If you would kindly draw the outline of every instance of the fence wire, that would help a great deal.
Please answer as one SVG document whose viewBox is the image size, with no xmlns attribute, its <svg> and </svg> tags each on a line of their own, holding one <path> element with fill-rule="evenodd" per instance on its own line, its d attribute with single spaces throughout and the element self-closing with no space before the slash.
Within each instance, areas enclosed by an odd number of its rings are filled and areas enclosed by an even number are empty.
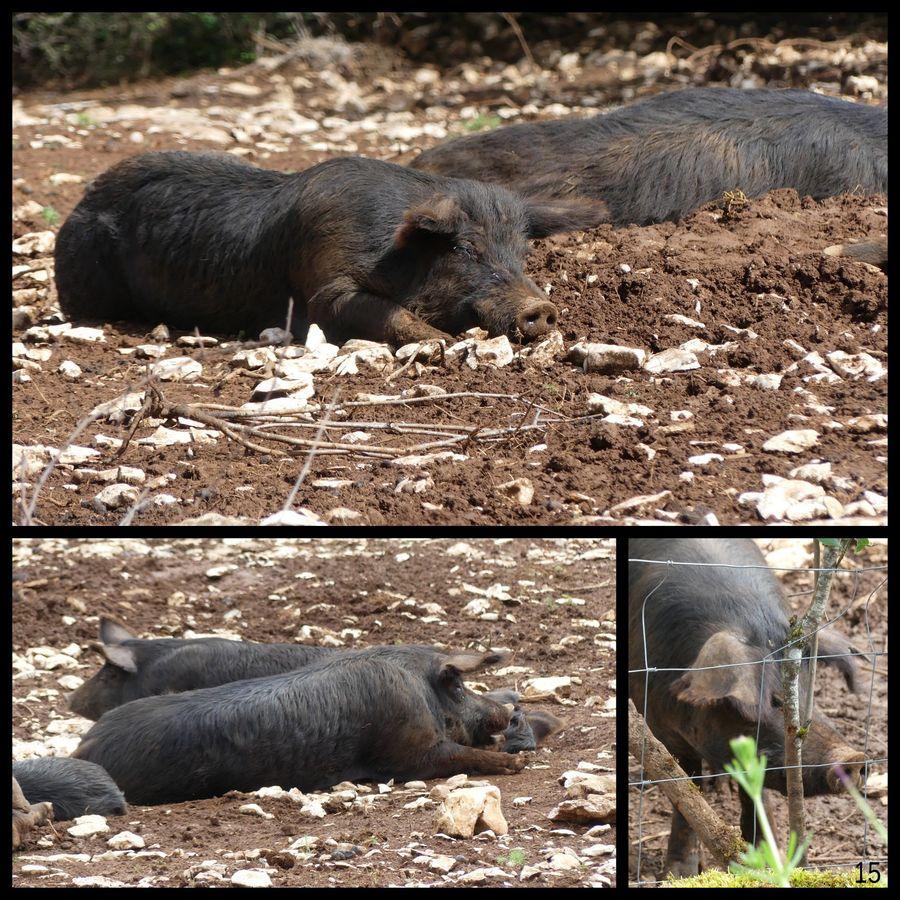
<svg viewBox="0 0 900 900">
<path fill-rule="evenodd" d="M 788 641 L 757 660 L 708 666 L 679 668 L 653 666 L 648 658 L 646 621 L 645 616 L 648 602 L 665 583 L 674 567 L 690 567 L 730 569 L 759 569 L 771 571 L 799 572 L 807 575 L 824 571 L 853 578 L 852 596 L 847 605 L 831 618 L 822 621 L 816 631 L 821 631 L 846 616 L 859 605 L 862 609 L 867 649 L 862 653 L 851 650 L 843 654 L 815 654 L 819 660 L 845 657 L 866 660 L 871 668 L 869 679 L 865 720 L 864 759 L 862 763 L 864 775 L 863 796 L 868 803 L 868 779 L 870 766 L 887 764 L 887 756 L 870 756 L 870 737 L 876 673 L 886 679 L 887 675 L 876 668 L 878 660 L 887 655 L 887 649 L 878 650 L 869 622 L 869 605 L 872 599 L 887 583 L 886 575 L 869 593 L 865 600 L 858 602 L 861 574 L 887 570 L 887 564 L 853 569 L 681 562 L 638 558 L 629 558 L 629 567 L 636 564 L 666 566 L 661 578 L 644 596 L 641 605 L 641 632 L 643 652 L 643 668 L 629 668 L 628 675 L 644 675 L 643 719 L 652 732 L 652 726 L 647 721 L 650 678 L 652 674 L 671 672 L 688 672 L 762 665 L 757 711 L 761 711 L 764 690 L 767 682 L 765 667 L 770 664 L 779 666 L 783 652 L 806 638 Z M 628 882 L 630 886 L 665 885 L 665 881 L 640 878 L 644 837 L 643 807 L 645 791 L 652 785 L 682 780 L 698 782 L 732 777 L 724 772 L 655 780 L 646 779 L 644 769 L 646 738 L 642 741 L 639 779 L 628 783 L 629 789 L 638 789 L 637 830 L 637 865 L 636 879 Z M 886 863 L 888 858 L 867 856 L 870 829 L 868 820 L 864 816 L 860 846 L 863 856 L 833 857 L 800 867 L 809 871 L 844 864 L 855 865 L 862 859 L 867 862 Z M 785 771 L 789 768 L 830 768 L 834 763 L 803 763 L 799 766 L 771 766 L 767 762 L 766 771 Z M 757 753 L 765 751 L 760 746 L 762 716 L 758 713 L 756 733 Z M 783 594 L 788 598 L 814 593 L 811 589 Z M 753 815 L 754 843 L 756 839 L 757 818 Z M 801 699 L 805 692 L 801 669 Z M 799 661 L 810 660 L 812 656 L 802 656 Z M 650 835 L 645 839 L 652 839 L 660 835 Z M 633 820 L 629 815 L 629 830 Z"/>
</svg>

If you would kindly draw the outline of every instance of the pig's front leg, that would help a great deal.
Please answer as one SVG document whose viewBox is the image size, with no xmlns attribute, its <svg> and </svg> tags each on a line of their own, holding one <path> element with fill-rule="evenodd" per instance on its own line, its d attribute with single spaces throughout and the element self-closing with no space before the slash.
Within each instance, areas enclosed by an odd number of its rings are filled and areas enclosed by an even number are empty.
<svg viewBox="0 0 900 900">
<path fill-rule="evenodd" d="M 523 769 L 527 761 L 524 755 L 516 755 L 466 746 L 450 741 L 442 741 L 430 750 L 422 762 L 422 770 L 417 777 L 422 778 L 448 777 L 458 774 L 479 774 L 490 775 L 515 774 Z"/>
<path fill-rule="evenodd" d="M 662 874 L 664 878 L 670 874 L 675 877 L 688 877 L 699 874 L 700 864 L 700 846 L 698 837 L 679 810 L 674 808 L 666 858 Z M 687 774 L 693 778 L 701 774 L 702 764 L 699 757 L 683 753 L 677 756 L 678 762 Z"/>
<path fill-rule="evenodd" d="M 397 346 L 429 339 L 451 339 L 450 335 L 435 328 L 407 309 L 393 302 L 363 291 L 349 291 L 336 296 L 315 298 L 308 303 L 309 319 L 317 324 L 327 333 L 332 332 L 350 338 L 359 338 L 388 343 Z"/>
</svg>

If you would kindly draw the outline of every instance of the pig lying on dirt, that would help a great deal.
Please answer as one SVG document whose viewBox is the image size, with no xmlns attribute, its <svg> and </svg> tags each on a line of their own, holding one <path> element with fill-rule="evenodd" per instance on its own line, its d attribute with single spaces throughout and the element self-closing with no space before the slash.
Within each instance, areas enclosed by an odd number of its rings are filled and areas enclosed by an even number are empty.
<svg viewBox="0 0 900 900">
<path fill-rule="evenodd" d="M 12 772 L 22 791 L 30 801 L 37 803 L 46 801 L 52 803 L 53 819 L 59 821 L 66 820 L 89 814 L 110 815 L 125 814 L 126 806 L 122 793 L 107 773 L 100 765 L 72 758 L 46 757 L 14 762 Z"/>
<path fill-rule="evenodd" d="M 740 735 L 758 736 L 759 749 L 769 760 L 764 786 L 785 793 L 783 721 L 781 707 L 780 660 L 789 629 L 787 606 L 780 583 L 751 539 L 629 539 L 629 560 L 638 559 L 761 567 L 750 569 L 629 563 L 629 669 L 657 668 L 664 670 L 650 673 L 645 696 L 645 672 L 629 675 L 630 696 L 641 714 L 646 700 L 647 725 L 691 777 L 700 775 L 703 761 L 716 774 L 733 758 L 728 741 Z M 822 712 L 816 712 L 802 747 L 804 795 L 812 796 L 842 791 L 834 766 L 840 765 L 859 786 L 865 754 L 849 747 Z M 663 875 L 670 872 L 679 877 L 698 873 L 700 859 L 698 838 L 679 811 L 674 811 Z M 849 641 L 830 629 L 819 632 L 820 663 L 837 667 L 851 688 L 855 690 L 855 665 L 849 656 L 825 657 L 853 651 Z M 746 841 L 754 840 L 754 807 L 741 790 L 741 830 Z M 766 658 L 774 660 L 768 664 L 727 666 Z"/>
<path fill-rule="evenodd" d="M 418 170 L 502 184 L 526 196 L 564 197 L 577 196 L 602 199 L 609 205 L 609 220 L 616 225 L 641 224 L 682 218 L 703 204 L 722 197 L 724 192 L 740 190 L 752 198 L 778 188 L 794 188 L 802 196 L 821 198 L 847 192 L 887 193 L 887 110 L 799 90 L 745 90 L 705 87 L 662 93 L 602 115 L 513 125 L 452 140 L 424 152 L 409 164 Z"/>
<path fill-rule="evenodd" d="M 603 203 L 590 200 L 525 201 L 502 188 L 415 172 L 398 165 L 365 158 L 334 158 L 295 175 L 261 169 L 229 156 L 174 151 L 145 154 L 123 161 L 98 177 L 61 228 L 56 245 L 56 278 L 61 308 L 73 318 L 162 320 L 176 327 L 255 334 L 262 328 L 285 324 L 289 298 L 294 300 L 293 334 L 304 334 L 307 320 L 317 323 L 333 342 L 357 337 L 399 344 L 453 335 L 478 325 L 493 334 L 532 339 L 554 328 L 558 310 L 522 271 L 528 239 L 595 225 L 607 216 Z"/>
<path fill-rule="evenodd" d="M 455 774 L 512 774 L 524 768 L 525 757 L 478 748 L 509 727 L 510 709 L 466 689 L 461 676 L 500 662 L 502 654 L 466 652 L 447 654 L 385 647 L 339 654 L 284 675 L 240 681 L 183 693 L 135 700 L 105 714 L 86 734 L 73 756 L 99 763 L 107 770 L 132 804 L 158 804 L 217 796 L 231 790 L 248 791 L 275 784 L 307 791 L 325 788 L 345 780 L 408 780 L 446 777 Z"/>
<path fill-rule="evenodd" d="M 43 802 L 32 804 L 25 797 L 19 784 L 13 775 L 12 782 L 12 851 L 18 850 L 24 843 L 28 835 L 34 828 L 51 820 L 53 815 L 53 808 L 51 803 Z"/>
<path fill-rule="evenodd" d="M 174 693 L 241 680 L 279 674 L 300 668 L 335 651 L 331 648 L 284 643 L 266 644 L 217 638 L 177 639 L 139 639 L 123 625 L 101 616 L 98 643 L 93 645 L 106 658 L 103 668 L 68 696 L 69 707 L 77 714 L 95 720 L 109 710 L 135 699 L 167 693 Z"/>
<path fill-rule="evenodd" d="M 325 657 L 348 652 L 335 648 L 282 643 L 259 643 L 218 638 L 179 639 L 140 639 L 122 625 L 105 617 L 100 618 L 99 643 L 93 645 L 106 658 L 103 667 L 91 678 L 68 696 L 69 706 L 76 714 L 96 720 L 109 710 L 135 699 L 214 686 L 234 681 L 279 674 L 296 670 Z M 519 707 L 519 695 L 513 691 L 495 691 L 486 695 L 502 704 L 513 704 L 514 712 L 502 748 L 506 753 L 534 749 L 539 742 L 560 729 L 563 723 L 549 713 L 525 712 Z M 413 646 L 408 649 L 414 654 L 425 652 L 442 653 L 437 647 Z"/>
</svg>

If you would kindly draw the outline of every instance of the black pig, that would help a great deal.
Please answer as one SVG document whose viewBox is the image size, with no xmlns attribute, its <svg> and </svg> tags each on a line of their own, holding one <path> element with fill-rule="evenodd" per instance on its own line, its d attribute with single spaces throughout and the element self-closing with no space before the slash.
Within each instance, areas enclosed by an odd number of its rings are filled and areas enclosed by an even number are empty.
<svg viewBox="0 0 900 900">
<path fill-rule="evenodd" d="M 629 675 L 630 695 L 640 713 L 646 709 L 647 724 L 690 776 L 699 776 L 704 760 L 715 774 L 734 758 L 728 742 L 741 734 L 756 737 L 759 722 L 759 751 L 768 758 L 765 786 L 785 793 L 783 726 L 780 695 L 780 660 L 789 629 L 787 605 L 779 582 L 752 539 L 629 539 L 629 559 L 718 564 L 714 566 L 676 566 L 629 562 L 629 670 L 652 668 L 645 698 L 645 672 Z M 841 765 L 859 785 L 864 754 L 849 747 L 822 712 L 816 712 L 802 748 L 804 794 L 810 796 L 840 792 L 841 786 L 833 766 Z M 680 876 L 697 874 L 700 860 L 698 839 L 677 808 L 673 817 L 664 872 Z M 836 666 L 855 690 L 855 665 L 849 657 L 824 658 L 830 654 L 846 654 L 852 650 L 849 641 L 828 630 L 819 633 L 818 651 L 821 663 Z M 749 842 L 754 836 L 754 807 L 742 790 L 741 832 Z M 774 654 L 768 665 L 717 666 L 761 660 Z M 743 569 L 718 567 L 750 565 L 763 568 Z"/>
<path fill-rule="evenodd" d="M 887 193 L 887 110 L 799 90 L 745 90 L 709 87 L 666 92 L 598 116 L 513 125 L 452 140 L 422 153 L 409 164 L 418 170 L 502 184 L 527 196 L 599 198 L 609 205 L 609 220 L 616 225 L 639 224 L 678 219 L 729 191 L 740 189 L 751 198 L 781 187 L 818 198 L 856 191 Z"/>
<path fill-rule="evenodd" d="M 135 699 L 166 693 L 174 693 L 236 681 L 292 671 L 336 651 L 330 648 L 283 643 L 267 644 L 216 638 L 176 639 L 139 639 L 123 626 L 105 617 L 100 618 L 100 643 L 94 645 L 105 657 L 105 664 L 94 676 L 68 696 L 69 707 L 77 714 L 95 720 L 109 710 Z"/>
<path fill-rule="evenodd" d="M 273 675 L 296 670 L 325 657 L 348 651 L 337 648 L 280 643 L 261 643 L 214 638 L 176 639 L 140 639 L 116 621 L 100 616 L 99 642 L 92 645 L 104 655 L 106 661 L 101 669 L 68 697 L 69 706 L 76 714 L 95 720 L 109 710 L 135 699 L 214 686 L 234 681 Z M 563 723 L 549 713 L 529 712 L 526 716 L 518 707 L 519 694 L 510 690 L 497 690 L 486 695 L 502 704 L 513 704 L 514 711 L 502 748 L 505 753 L 534 749 L 541 740 L 560 729 Z M 441 653 L 439 649 L 414 645 L 408 648 L 394 647 L 398 659 L 408 650 L 414 657 L 422 651 Z"/>
<path fill-rule="evenodd" d="M 54 820 L 65 820 L 88 814 L 109 815 L 125 814 L 126 806 L 122 793 L 106 771 L 100 765 L 80 759 L 47 757 L 15 762 L 11 773 L 30 803 L 52 802 Z"/>
<path fill-rule="evenodd" d="M 103 764 L 132 804 L 157 804 L 216 796 L 231 790 L 251 791 L 273 783 L 306 791 L 325 788 L 345 780 L 408 780 L 450 776 L 458 773 L 511 774 L 523 769 L 525 758 L 475 747 L 508 728 L 510 710 L 465 688 L 461 676 L 500 661 L 499 654 L 464 652 L 441 655 L 426 650 L 416 654 L 408 648 L 382 648 L 337 654 L 289 674 L 248 680 L 177 694 L 135 700 L 104 714 L 85 736 L 73 756 Z"/>
<path fill-rule="evenodd" d="M 263 170 L 230 156 L 173 151 L 145 154 L 123 161 L 98 177 L 61 228 L 56 245 L 56 278 L 61 308 L 74 318 L 162 320 L 177 327 L 255 333 L 261 328 L 284 323 L 291 296 L 296 316 L 292 331 L 298 334 L 307 320 L 318 323 L 333 342 L 355 337 L 400 344 L 431 338 L 444 338 L 478 325 L 495 335 L 532 338 L 551 330 L 557 320 L 557 309 L 522 272 L 528 238 L 595 225 L 606 217 L 604 204 L 589 200 L 525 201 L 502 188 L 411 171 L 401 166 L 366 158 L 334 158 L 295 175 Z"/>
<path fill-rule="evenodd" d="M 510 724 L 503 735 L 500 748 L 503 752 L 512 753 L 533 750 L 547 737 L 564 728 L 564 722 L 550 713 L 539 711 L 525 712 L 519 705 L 520 695 L 515 691 L 507 689 L 500 689 L 488 692 L 484 696 L 503 704 L 511 704 L 513 708 Z"/>
</svg>

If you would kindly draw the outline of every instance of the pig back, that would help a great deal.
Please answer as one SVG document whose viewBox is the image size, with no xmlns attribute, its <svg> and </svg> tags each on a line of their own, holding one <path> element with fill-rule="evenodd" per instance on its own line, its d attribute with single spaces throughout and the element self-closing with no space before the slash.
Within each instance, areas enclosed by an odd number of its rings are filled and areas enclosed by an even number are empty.
<svg viewBox="0 0 900 900">
<path fill-rule="evenodd" d="M 782 645 L 788 629 L 786 606 L 780 582 L 769 568 L 727 568 L 718 566 L 765 566 L 765 560 L 755 543 L 748 539 L 677 539 L 642 539 L 629 541 L 629 558 L 701 563 L 708 566 L 668 566 L 664 563 L 629 563 L 629 670 L 644 669 L 646 660 L 650 668 L 686 669 L 691 666 L 705 641 L 717 631 L 729 631 L 759 650 L 760 659 Z M 651 699 L 672 704 L 669 687 L 682 673 L 678 671 L 650 673 L 649 685 Z M 641 671 L 630 676 L 630 694 L 639 706 L 643 704 L 645 676 Z"/>
</svg>

